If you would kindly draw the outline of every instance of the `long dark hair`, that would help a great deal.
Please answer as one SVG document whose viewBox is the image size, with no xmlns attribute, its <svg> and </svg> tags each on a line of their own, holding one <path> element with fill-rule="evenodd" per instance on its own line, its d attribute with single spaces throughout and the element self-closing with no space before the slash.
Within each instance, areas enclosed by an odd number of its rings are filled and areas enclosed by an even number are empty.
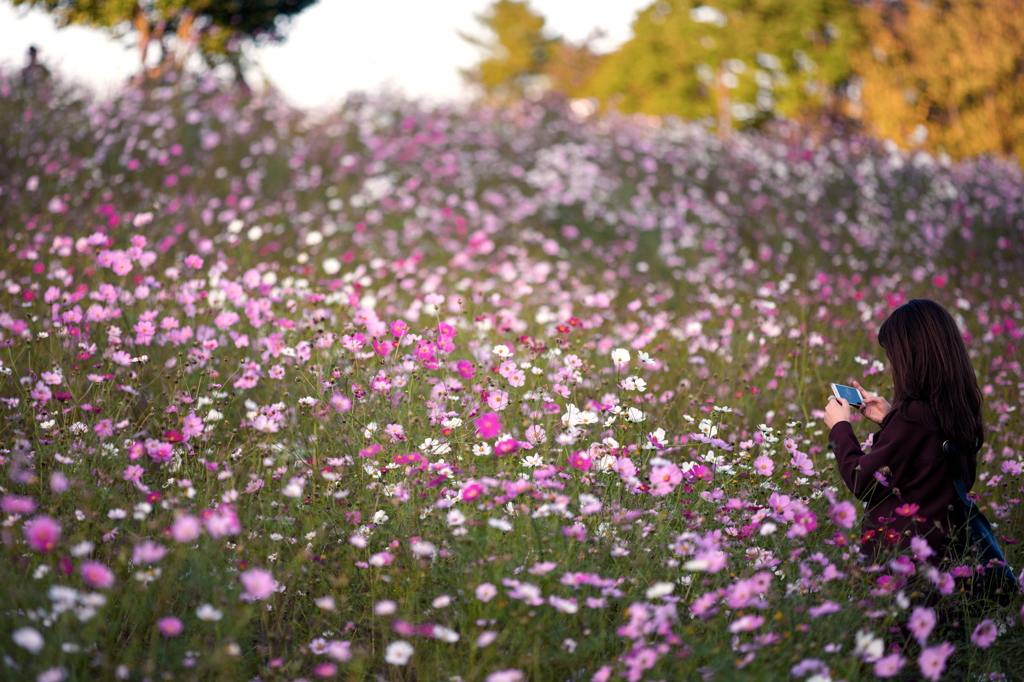
<svg viewBox="0 0 1024 682">
<path fill-rule="evenodd" d="M 913 299 L 893 311 L 878 331 L 878 339 L 890 363 L 894 385 L 893 408 L 913 399 L 929 401 L 943 435 L 951 440 L 964 454 L 977 452 L 984 441 L 984 424 L 981 410 L 983 397 L 963 338 L 952 316 L 942 305 L 927 299 Z"/>
</svg>

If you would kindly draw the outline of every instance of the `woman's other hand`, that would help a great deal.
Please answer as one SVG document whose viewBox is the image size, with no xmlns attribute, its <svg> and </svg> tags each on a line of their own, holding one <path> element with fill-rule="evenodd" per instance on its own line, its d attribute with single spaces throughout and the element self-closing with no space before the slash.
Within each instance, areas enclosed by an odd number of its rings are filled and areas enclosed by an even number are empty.
<svg viewBox="0 0 1024 682">
<path fill-rule="evenodd" d="M 869 393 L 854 380 L 853 385 L 861 395 L 864 405 L 858 408 L 867 419 L 880 424 L 890 410 L 891 406 L 886 399 L 880 396 Z"/>
<path fill-rule="evenodd" d="M 849 403 L 844 399 L 838 399 L 834 396 L 829 396 L 827 405 L 825 411 L 825 424 L 830 431 L 837 422 L 850 422 L 850 417 L 851 411 Z"/>
</svg>

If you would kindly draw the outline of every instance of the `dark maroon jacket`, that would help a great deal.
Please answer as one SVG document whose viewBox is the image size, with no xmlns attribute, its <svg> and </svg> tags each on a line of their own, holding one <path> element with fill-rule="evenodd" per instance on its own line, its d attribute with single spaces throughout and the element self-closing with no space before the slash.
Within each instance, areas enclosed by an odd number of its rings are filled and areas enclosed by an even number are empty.
<svg viewBox="0 0 1024 682">
<path fill-rule="evenodd" d="M 850 423 L 840 421 L 830 430 L 829 439 L 843 480 L 855 496 L 867 503 L 862 524 L 862 549 L 869 557 L 882 558 L 897 549 L 907 549 L 914 534 L 925 538 L 940 557 L 949 534 L 957 497 L 937 421 L 929 405 L 922 401 L 910 400 L 893 407 L 883 420 L 868 454 L 864 453 Z M 976 478 L 976 456 L 972 453 L 960 453 L 960 473 L 969 491 Z M 921 508 L 907 517 L 896 512 L 907 504 L 916 504 Z M 881 484 L 874 476 L 876 472 L 884 474 L 888 486 Z"/>
</svg>

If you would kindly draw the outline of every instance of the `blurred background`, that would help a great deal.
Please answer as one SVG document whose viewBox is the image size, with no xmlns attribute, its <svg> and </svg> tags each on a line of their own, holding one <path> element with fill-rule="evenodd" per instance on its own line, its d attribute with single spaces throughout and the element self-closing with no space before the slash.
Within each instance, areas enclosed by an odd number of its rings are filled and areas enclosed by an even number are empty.
<svg viewBox="0 0 1024 682">
<path fill-rule="evenodd" d="M 1024 0 L 716 0 L 708 4 L 684 0 L 603 0 L 474 1 L 358 3 L 345 0 L 89 0 L 0 0 L 0 65 L 43 79 L 52 69 L 83 82 L 101 93 L 113 92 L 125 82 L 164 78 L 171 72 L 210 70 L 245 92 L 274 88 L 298 107 L 330 109 L 352 91 L 389 89 L 434 102 L 484 100 L 497 105 L 523 99 L 565 98 L 581 118 L 606 110 L 700 120 L 726 138 L 734 129 L 770 129 L 778 120 L 797 120 L 811 131 L 845 133 L 858 130 L 954 158 L 990 153 L 1021 158 L 1024 147 Z M 30 64 L 28 45 L 38 46 L 38 65 Z"/>
</svg>

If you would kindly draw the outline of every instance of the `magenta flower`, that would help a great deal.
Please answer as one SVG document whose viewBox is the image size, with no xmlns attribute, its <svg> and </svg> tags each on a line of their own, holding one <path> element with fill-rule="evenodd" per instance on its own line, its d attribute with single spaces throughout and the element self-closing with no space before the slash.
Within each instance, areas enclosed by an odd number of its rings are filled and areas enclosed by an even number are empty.
<svg viewBox="0 0 1024 682">
<path fill-rule="evenodd" d="M 240 580 L 246 591 L 242 596 L 248 600 L 264 600 L 268 598 L 276 591 L 278 584 L 274 579 L 270 571 L 264 569 L 254 568 L 246 571 L 240 574 Z"/>
<path fill-rule="evenodd" d="M 313 667 L 314 676 L 315 675 L 320 678 L 327 678 L 335 676 L 338 671 L 338 667 L 334 663 L 328 662 L 323 662 Z"/>
<path fill-rule="evenodd" d="M 115 580 L 113 572 L 105 565 L 96 561 L 87 561 L 82 564 L 80 571 L 83 579 L 89 586 L 100 589 L 108 589 L 113 586 Z"/>
<path fill-rule="evenodd" d="M 947 658 L 955 651 L 955 647 L 947 642 L 944 642 L 937 646 L 926 648 L 921 652 L 918 663 L 923 677 L 936 682 L 940 679 L 945 669 Z"/>
<path fill-rule="evenodd" d="M 16 514 L 32 514 L 36 509 L 36 502 L 30 497 L 9 494 L 0 499 L 0 508 L 5 512 Z"/>
<path fill-rule="evenodd" d="M 183 631 L 183 624 L 181 620 L 173 616 L 158 619 L 157 624 L 158 628 L 163 636 L 168 637 L 175 637 Z"/>
<path fill-rule="evenodd" d="M 513 438 L 509 438 L 495 443 L 494 450 L 494 454 L 500 456 L 510 454 L 516 451 L 519 446 L 518 442 Z"/>
<path fill-rule="evenodd" d="M 502 428 L 500 416 L 494 412 L 485 412 L 477 417 L 473 422 L 477 436 L 483 439 L 489 439 L 498 435 Z"/>
<path fill-rule="evenodd" d="M 472 363 L 466 360 L 460 360 L 456 366 L 458 372 L 461 378 L 466 379 L 471 379 L 474 375 L 474 369 Z"/>
<path fill-rule="evenodd" d="M 995 624 L 991 619 L 986 619 L 977 625 L 971 637 L 972 643 L 981 648 L 986 648 L 992 644 L 998 636 L 998 632 Z"/>
<path fill-rule="evenodd" d="M 40 552 L 47 553 L 55 549 L 60 539 L 61 531 L 61 525 L 54 519 L 45 515 L 40 515 L 26 522 L 23 527 L 23 532 L 31 548 Z"/>
</svg>

